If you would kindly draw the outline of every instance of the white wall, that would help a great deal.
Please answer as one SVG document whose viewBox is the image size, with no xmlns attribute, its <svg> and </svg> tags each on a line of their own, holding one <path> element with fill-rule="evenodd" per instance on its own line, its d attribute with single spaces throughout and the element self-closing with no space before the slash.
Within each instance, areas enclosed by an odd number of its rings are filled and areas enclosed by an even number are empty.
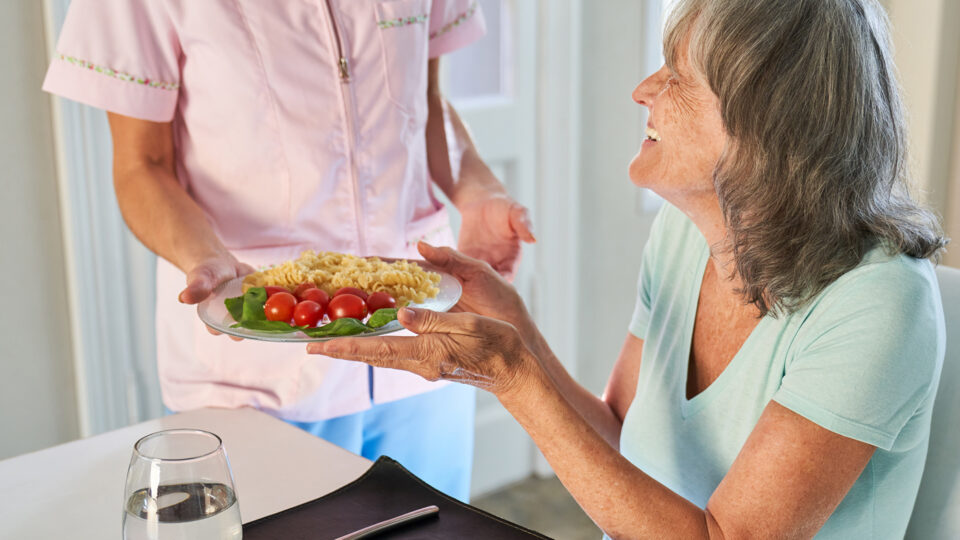
<svg viewBox="0 0 960 540">
<path fill-rule="evenodd" d="M 947 194 L 948 198 L 946 219 L 947 223 L 947 234 L 957 242 L 953 246 L 949 246 L 948 253 L 944 260 L 946 264 L 956 267 L 960 267 L 960 73 L 958 73 L 957 82 L 958 91 L 954 97 L 955 103 L 952 167 Z"/>
<path fill-rule="evenodd" d="M 952 168 L 952 162 L 960 148 L 960 140 L 955 139 L 955 121 L 958 105 L 957 97 L 960 73 L 960 3 L 955 0 L 887 0 L 885 4 L 891 19 L 896 56 L 895 60 L 899 71 L 909 118 L 911 143 L 910 148 L 914 179 L 921 192 L 921 198 L 930 204 L 940 215 L 947 215 L 949 209 L 948 198 L 951 194 L 955 197 L 960 196 L 960 182 Z M 946 262 L 960 266 L 960 253 L 949 253 Z M 946 227 L 960 233 L 960 223 L 955 222 L 958 217 Z M 951 251 L 960 251 L 956 246 Z"/>
<path fill-rule="evenodd" d="M 0 186 L 0 281 L 3 285 L 4 302 L 0 314 L 0 459 L 66 441 L 77 437 L 76 405 L 66 300 L 66 290 L 59 217 L 49 99 L 40 89 L 48 57 L 44 43 L 42 3 L 34 1 L 0 2 L 0 70 L 4 74 L 0 88 Z"/>
<path fill-rule="evenodd" d="M 638 150 L 643 136 L 646 119 L 645 110 L 631 100 L 632 89 L 652 70 L 649 61 L 643 56 L 645 15 L 651 5 L 659 2 L 628 0 L 608 0 L 584 5 L 582 33 L 580 209 L 580 262 L 579 313 L 570 315 L 578 319 L 578 342 L 577 379 L 595 393 L 601 392 L 625 337 L 636 295 L 636 283 L 641 253 L 647 237 L 653 214 L 642 210 L 642 191 L 630 182 L 627 172 L 629 163 Z"/>
</svg>

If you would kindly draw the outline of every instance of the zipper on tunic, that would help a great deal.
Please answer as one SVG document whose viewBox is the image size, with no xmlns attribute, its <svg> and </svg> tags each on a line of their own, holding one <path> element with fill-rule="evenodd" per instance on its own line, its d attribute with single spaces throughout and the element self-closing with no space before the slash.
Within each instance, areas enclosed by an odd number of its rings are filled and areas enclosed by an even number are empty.
<svg viewBox="0 0 960 540">
<path fill-rule="evenodd" d="M 330 0 L 324 0 L 329 16 L 330 25 L 337 48 L 337 63 L 339 70 L 341 82 L 341 93 L 348 137 L 351 143 L 347 150 L 353 183 L 354 197 L 354 207 L 358 240 L 359 255 L 366 256 L 367 249 L 364 228 L 363 207 L 361 199 L 361 193 L 356 162 L 355 150 L 359 143 L 356 136 L 355 117 L 358 113 L 355 110 L 353 95 L 353 85 L 349 85 L 350 79 L 349 65 L 345 49 L 339 30 L 335 13 Z"/>
<path fill-rule="evenodd" d="M 344 52 L 343 46 L 336 21 L 334 11 L 332 6 L 330 0 L 324 0 L 329 16 L 330 21 L 338 51 L 338 64 L 340 72 L 340 79 L 348 83 L 350 79 L 349 64 Z"/>
</svg>

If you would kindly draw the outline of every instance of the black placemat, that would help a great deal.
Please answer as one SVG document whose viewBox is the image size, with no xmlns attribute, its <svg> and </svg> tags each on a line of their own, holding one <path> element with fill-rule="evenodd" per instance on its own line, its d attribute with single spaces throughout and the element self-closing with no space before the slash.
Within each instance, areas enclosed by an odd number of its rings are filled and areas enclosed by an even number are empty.
<svg viewBox="0 0 960 540">
<path fill-rule="evenodd" d="M 463 503 L 436 490 L 418 478 L 393 459 L 384 456 L 377 460 L 365 474 L 355 481 L 323 497 L 249 523 L 243 526 L 244 540 L 330 540 L 378 522 L 430 505 L 436 505 L 440 510 L 438 517 L 415 522 L 406 527 L 381 534 L 375 538 L 386 540 L 417 539 L 477 539 L 528 540 L 532 538 L 549 539 L 545 536 Z"/>
</svg>

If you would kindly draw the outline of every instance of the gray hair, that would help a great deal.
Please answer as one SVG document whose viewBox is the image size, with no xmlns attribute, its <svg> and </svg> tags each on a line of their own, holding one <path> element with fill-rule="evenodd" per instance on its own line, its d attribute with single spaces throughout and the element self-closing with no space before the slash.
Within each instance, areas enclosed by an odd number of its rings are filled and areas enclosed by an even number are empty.
<svg viewBox="0 0 960 540">
<path fill-rule="evenodd" d="M 861 261 L 867 251 L 880 244 L 890 253 L 937 260 L 946 243 L 935 215 L 910 199 L 906 158 L 907 140 L 903 106 L 896 79 L 886 15 L 874 0 L 679 0 L 668 20 L 664 36 L 664 54 L 672 69 L 689 35 L 689 63 L 719 98 L 721 116 L 731 141 L 719 160 L 713 179 L 729 234 L 723 246 L 714 246 L 731 252 L 745 302 L 755 304 L 763 314 L 792 313 Z"/>
</svg>

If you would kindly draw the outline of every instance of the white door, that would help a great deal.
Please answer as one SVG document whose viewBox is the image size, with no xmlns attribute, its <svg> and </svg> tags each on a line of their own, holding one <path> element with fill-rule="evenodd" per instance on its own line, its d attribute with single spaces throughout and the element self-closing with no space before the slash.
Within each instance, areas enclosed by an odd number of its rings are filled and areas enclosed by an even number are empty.
<svg viewBox="0 0 960 540">
<path fill-rule="evenodd" d="M 445 58 L 441 63 L 443 92 L 471 131 L 481 155 L 513 197 L 536 213 L 536 49 L 537 3 L 529 0 L 479 0 L 487 25 L 487 34 L 482 40 Z M 477 495 L 529 476 L 533 469 L 533 444 L 524 431 L 490 394 L 478 392 L 472 494 Z M 536 249 L 529 247 L 524 250 L 522 263 L 515 284 L 530 306 Z M 460 219 L 456 215 L 453 220 L 457 226 Z"/>
</svg>

